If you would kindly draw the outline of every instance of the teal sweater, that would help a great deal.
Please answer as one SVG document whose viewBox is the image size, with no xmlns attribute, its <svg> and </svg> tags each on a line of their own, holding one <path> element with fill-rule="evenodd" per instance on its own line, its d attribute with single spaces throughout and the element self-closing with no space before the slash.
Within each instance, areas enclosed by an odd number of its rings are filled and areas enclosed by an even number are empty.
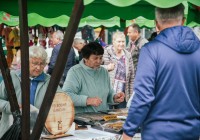
<svg viewBox="0 0 200 140">
<path fill-rule="evenodd" d="M 66 78 L 65 82 L 63 86 L 63 90 L 68 93 L 71 97 L 73 102 L 74 102 L 75 110 L 76 113 L 87 112 L 96 112 L 102 110 L 107 110 L 108 108 L 108 103 L 114 103 L 113 99 L 114 93 L 114 91 L 111 86 L 110 82 L 110 78 L 106 69 L 102 67 L 101 67 L 96 70 L 93 69 L 89 67 L 84 64 L 83 59 L 80 63 L 72 67 L 69 71 Z M 100 106 L 96 107 L 92 106 L 88 106 L 86 105 L 86 101 L 88 97 L 98 97 L 102 99 L 102 103 Z"/>
</svg>

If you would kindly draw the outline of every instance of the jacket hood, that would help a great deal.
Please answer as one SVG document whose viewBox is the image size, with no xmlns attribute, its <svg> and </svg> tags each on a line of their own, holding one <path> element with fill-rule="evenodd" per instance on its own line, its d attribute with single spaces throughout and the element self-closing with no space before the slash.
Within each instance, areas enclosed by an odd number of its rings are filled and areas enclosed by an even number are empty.
<svg viewBox="0 0 200 140">
<path fill-rule="evenodd" d="M 161 42 L 167 46 L 180 53 L 192 53 L 196 51 L 200 46 L 200 41 L 194 33 L 189 27 L 183 26 L 174 26 L 176 27 L 168 28 L 166 29 L 161 32 L 160 33 L 155 39 L 156 40 Z"/>
</svg>

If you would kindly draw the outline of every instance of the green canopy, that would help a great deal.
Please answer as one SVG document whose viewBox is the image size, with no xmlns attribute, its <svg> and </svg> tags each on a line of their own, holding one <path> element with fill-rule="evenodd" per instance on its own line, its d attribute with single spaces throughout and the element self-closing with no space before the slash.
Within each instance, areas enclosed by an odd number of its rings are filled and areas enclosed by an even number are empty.
<svg viewBox="0 0 200 140">
<path fill-rule="evenodd" d="M 114 17 L 115 16 L 122 18 L 120 19 L 129 20 L 134 19 L 140 16 L 142 16 L 145 18 L 150 19 L 154 19 L 154 10 L 155 6 L 164 8 L 171 7 L 183 2 L 188 2 L 190 6 L 188 8 L 188 15 L 192 15 L 188 18 L 188 23 L 194 21 L 198 23 L 200 23 L 200 12 L 199 10 L 194 8 L 194 4 L 196 6 L 200 6 L 200 0 L 84 0 L 85 8 L 83 13 L 82 18 L 87 17 L 92 15 L 96 18 L 101 19 L 109 19 Z M 74 4 L 74 0 L 27 0 L 28 4 L 28 13 L 35 13 L 43 17 L 48 18 L 55 18 L 64 15 L 70 16 L 71 14 L 72 8 Z M 19 12 L 18 5 L 18 0 L 0 0 L 0 11 L 4 11 L 12 15 L 17 16 L 19 15 L 18 10 Z"/>
<path fill-rule="evenodd" d="M 141 28 L 145 28 L 143 27 L 148 28 L 154 28 L 155 27 L 154 20 L 150 20 L 140 16 L 140 17 L 137 18 L 132 20 L 126 20 L 126 27 L 127 27 L 133 23 L 138 23 L 136 24 L 140 25 Z"/>
<path fill-rule="evenodd" d="M 19 24 L 19 17 L 17 16 L 13 16 L 5 12 L 0 11 L 0 25 L 2 23 L 6 24 L 10 26 L 15 26 Z"/>
<path fill-rule="evenodd" d="M 200 22 L 199 24 L 195 22 L 191 22 L 186 26 L 192 27 L 190 28 L 196 27 L 200 27 Z"/>
<path fill-rule="evenodd" d="M 170 0 L 172 1 L 166 0 L 127 0 L 129 1 L 125 0 L 127 1 L 117 0 L 103 0 L 104 1 L 115 6 L 119 7 L 123 7 L 130 6 L 134 4 L 138 4 L 137 3 L 142 1 L 146 3 L 148 3 L 155 6 L 165 8 L 172 7 L 179 4 L 180 3 L 184 2 L 182 1 L 187 1 L 195 5 L 199 5 L 200 4 L 199 0 Z M 84 3 L 85 1 L 85 5 L 93 3 L 99 1 L 97 0 L 85 0 Z M 100 0 L 98 0 L 100 1 L 102 0 Z"/>
<path fill-rule="evenodd" d="M 54 26 L 52 25 L 57 25 L 61 27 L 66 27 L 68 24 L 69 20 L 69 16 L 65 15 L 63 15 L 53 18 L 46 18 L 41 16 L 36 13 L 32 13 L 28 14 L 28 26 L 32 26 L 41 25 L 47 27 Z M 87 16 L 89 17 L 82 18 L 79 24 L 79 27 L 82 27 L 86 25 L 89 25 L 93 27 L 105 26 L 106 27 L 120 26 L 120 18 L 115 16 L 115 17 L 109 19 L 103 20 L 98 19 L 92 16 Z M 14 26 L 19 25 L 19 18 L 18 16 L 14 16 L 2 11 L 0 11 L 0 23 L 3 23 L 10 26 Z"/>
<path fill-rule="evenodd" d="M 45 27 L 49 27 L 55 25 L 57 25 L 61 27 L 65 27 L 67 26 L 69 21 L 69 17 L 65 15 L 60 16 L 55 18 L 46 18 L 39 15 L 35 13 L 31 13 L 29 14 L 28 15 L 28 25 L 29 27 L 39 25 L 41 25 Z M 84 27 L 82 26 L 88 25 L 94 27 L 104 26 L 105 27 L 120 27 L 120 18 L 116 16 L 110 19 L 102 20 L 96 18 L 92 16 L 87 16 L 89 17 L 82 18 L 79 24 L 79 27 Z M 10 26 L 15 26 L 19 25 L 19 18 L 18 16 L 14 16 L 2 11 L 0 11 L 0 24 L 3 23 Z M 141 16 L 137 18 L 132 20 L 126 20 L 126 27 L 133 23 L 137 23 L 141 28 L 145 27 L 147 28 L 151 28 L 155 27 L 154 24 L 154 20 L 149 20 Z M 38 20 L 35 20 L 36 19 Z"/>
</svg>

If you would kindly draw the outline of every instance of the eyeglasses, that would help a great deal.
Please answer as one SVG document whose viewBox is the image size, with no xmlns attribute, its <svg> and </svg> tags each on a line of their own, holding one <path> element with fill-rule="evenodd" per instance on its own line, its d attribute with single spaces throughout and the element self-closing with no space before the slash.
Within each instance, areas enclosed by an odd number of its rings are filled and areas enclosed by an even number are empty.
<svg viewBox="0 0 200 140">
<path fill-rule="evenodd" d="M 43 67 L 47 64 L 43 62 L 44 63 L 35 62 L 31 61 L 32 66 L 34 67 L 41 66 L 39 67 Z"/>
</svg>

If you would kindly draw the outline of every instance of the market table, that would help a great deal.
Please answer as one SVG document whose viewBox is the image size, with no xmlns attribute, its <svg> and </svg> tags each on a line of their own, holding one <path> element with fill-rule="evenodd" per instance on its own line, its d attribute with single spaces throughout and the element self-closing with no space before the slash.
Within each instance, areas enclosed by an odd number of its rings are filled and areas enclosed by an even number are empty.
<svg viewBox="0 0 200 140">
<path fill-rule="evenodd" d="M 42 135 L 43 140 L 44 139 L 71 140 L 120 140 L 123 132 L 122 127 L 126 118 L 128 112 L 128 108 L 120 109 L 112 109 L 95 112 L 78 113 L 73 117 L 69 117 L 72 119 L 69 119 L 64 122 L 65 118 L 61 119 L 57 116 L 68 116 L 75 113 L 70 113 L 73 111 L 63 112 L 63 110 L 68 110 L 66 109 L 60 109 L 60 104 L 62 105 L 67 102 L 66 101 L 62 103 L 61 100 L 56 100 L 54 99 L 52 107 L 51 106 L 50 112 L 47 118 L 51 118 L 46 120 L 45 126 L 47 130 L 51 135 Z M 132 139 L 135 140 L 141 140 L 140 134 L 139 133 Z M 66 114 L 64 115 L 58 115 L 58 112 L 55 112 L 55 110 L 61 110 L 60 114 Z M 69 122 L 74 121 L 72 124 Z M 59 118 L 56 121 L 55 118 Z M 62 124 L 58 123 L 62 121 Z M 66 125 L 66 121 L 69 125 Z M 52 125 L 52 121 L 53 123 L 55 125 Z M 63 99 L 64 97 L 60 98 Z"/>
<path fill-rule="evenodd" d="M 71 134 L 71 136 L 60 138 L 55 139 L 58 140 L 120 140 L 121 136 L 121 134 L 117 134 L 103 131 L 95 129 L 90 126 L 87 126 L 87 129 L 79 130 L 74 130 L 74 126 L 72 124 L 72 128 L 67 132 L 67 134 Z M 141 136 L 140 133 L 138 133 L 134 136 L 133 140 L 141 140 Z M 43 139 L 41 138 L 41 140 L 45 140 Z"/>
</svg>

